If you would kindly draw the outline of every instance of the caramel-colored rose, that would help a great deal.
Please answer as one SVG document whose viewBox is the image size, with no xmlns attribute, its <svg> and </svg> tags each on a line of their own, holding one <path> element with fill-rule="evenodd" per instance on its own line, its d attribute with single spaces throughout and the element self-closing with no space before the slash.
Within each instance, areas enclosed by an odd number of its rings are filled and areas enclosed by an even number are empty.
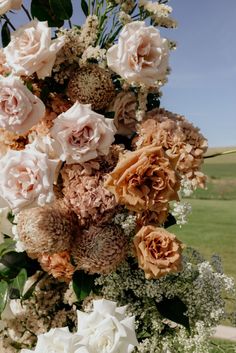
<svg viewBox="0 0 236 353">
<path fill-rule="evenodd" d="M 148 146 L 133 152 L 128 152 L 122 156 L 115 169 L 109 175 L 105 185 L 115 196 L 118 203 L 125 205 L 129 209 L 139 213 L 146 211 L 156 211 L 160 212 L 160 206 L 162 203 L 166 210 L 166 203 L 172 200 L 178 200 L 178 196 L 177 192 L 180 186 L 178 177 L 173 165 L 168 158 L 161 147 Z"/>
<path fill-rule="evenodd" d="M 182 261 L 181 256 L 183 245 L 175 236 L 167 231 L 163 228 L 158 228 L 150 225 L 148 226 L 143 226 L 135 236 L 133 241 L 134 245 L 135 255 L 137 256 L 139 267 L 144 270 L 146 279 L 157 279 L 169 273 L 181 271 L 182 267 Z"/>
</svg>

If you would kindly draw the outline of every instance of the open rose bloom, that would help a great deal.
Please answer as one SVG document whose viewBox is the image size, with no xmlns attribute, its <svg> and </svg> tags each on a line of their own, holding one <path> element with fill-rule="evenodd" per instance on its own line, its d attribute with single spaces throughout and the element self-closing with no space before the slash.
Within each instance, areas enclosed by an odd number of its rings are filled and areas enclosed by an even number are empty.
<svg viewBox="0 0 236 353">
<path fill-rule="evenodd" d="M 207 141 L 198 128 L 182 116 L 161 108 L 161 86 L 165 84 L 169 73 L 169 58 L 173 43 L 165 38 L 166 28 L 174 27 L 170 7 L 162 1 L 104 1 L 101 9 L 101 1 L 83 1 L 83 11 L 91 11 L 82 25 L 75 22 L 79 17 L 73 14 L 73 1 L 29 1 L 31 8 L 26 10 L 27 1 L 5 0 L 0 2 L 0 14 L 11 11 L 2 17 L 4 46 L 0 53 L 0 310 L 5 312 L 0 327 L 0 353 L 150 353 L 179 352 L 183 353 L 210 352 L 197 346 L 208 336 L 204 333 L 223 318 L 222 288 L 231 288 L 231 282 L 214 268 L 220 268 L 198 259 L 194 263 L 184 245 L 175 235 L 172 226 L 186 223 L 191 208 L 182 195 L 190 195 L 198 187 L 204 187 L 206 178 L 201 170 L 207 148 Z M 15 29 L 9 23 L 20 6 L 23 15 L 33 19 Z M 23 308 L 13 317 L 5 318 L 13 298 Z M 31 284 L 24 293 L 28 277 Z M 165 33 L 157 23 L 164 23 Z M 114 17 L 113 26 L 109 21 Z"/>
</svg>

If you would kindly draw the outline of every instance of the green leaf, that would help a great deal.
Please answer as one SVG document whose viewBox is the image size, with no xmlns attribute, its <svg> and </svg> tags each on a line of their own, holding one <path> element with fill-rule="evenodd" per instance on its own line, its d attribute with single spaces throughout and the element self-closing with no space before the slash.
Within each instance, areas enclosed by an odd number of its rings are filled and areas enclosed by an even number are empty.
<svg viewBox="0 0 236 353">
<path fill-rule="evenodd" d="M 66 20 L 70 19 L 73 13 L 73 9 L 72 5 L 71 0 L 49 0 L 49 4 L 53 14 L 55 15 L 55 17 L 61 20 Z"/>
<path fill-rule="evenodd" d="M 33 260 L 27 256 L 26 252 L 17 253 L 19 252 L 17 252 L 11 251 L 3 256 L 0 260 L 0 264 L 1 263 L 7 267 L 14 270 L 15 270 L 18 274 L 21 269 L 26 269 L 28 276 L 32 276 L 37 270 L 40 270 L 40 266 L 37 260 Z"/>
<path fill-rule="evenodd" d="M 174 216 L 170 213 L 169 213 L 167 218 L 164 224 L 164 228 L 168 228 L 176 224 L 176 220 Z"/>
<path fill-rule="evenodd" d="M 49 2 L 49 0 L 32 0 L 31 3 L 31 13 L 33 18 L 37 18 L 40 21 L 48 21 L 48 25 L 51 27 L 59 27 L 63 26 L 64 22 L 64 21 L 56 17 L 55 15 L 52 11 Z"/>
<path fill-rule="evenodd" d="M 1 34 L 2 43 L 3 47 L 6 47 L 9 43 L 11 39 L 10 30 L 8 26 L 8 24 L 6 21 L 2 27 Z"/>
<path fill-rule="evenodd" d="M 0 281 L 0 315 L 1 315 L 5 308 L 7 303 L 8 297 L 8 290 L 9 292 L 8 283 L 5 281 Z"/>
<path fill-rule="evenodd" d="M 170 299 L 166 298 L 162 298 L 164 299 L 160 302 L 155 304 L 159 312 L 163 317 L 183 326 L 190 332 L 190 328 L 189 319 L 186 314 L 187 310 L 187 306 L 183 303 L 181 299 L 180 300 L 177 296 Z"/>
<path fill-rule="evenodd" d="M 90 293 L 94 285 L 94 281 L 96 277 L 97 276 L 85 274 L 83 271 L 76 271 L 73 276 L 73 288 L 76 295 L 78 299 L 78 301 L 84 300 Z"/>
<path fill-rule="evenodd" d="M 27 276 L 27 271 L 24 269 L 22 269 L 17 276 L 13 281 L 11 285 L 11 292 L 12 290 L 16 292 L 17 290 L 19 293 L 20 297 L 22 296 L 25 283 L 28 277 Z"/>
<path fill-rule="evenodd" d="M 0 244 L 0 257 L 1 257 L 8 253 L 8 252 L 12 252 L 15 248 L 15 241 L 11 238 L 6 238 L 2 244 Z"/>
<path fill-rule="evenodd" d="M 87 0 L 81 0 L 81 7 L 86 17 L 89 15 L 89 10 L 88 5 L 86 1 Z"/>
</svg>

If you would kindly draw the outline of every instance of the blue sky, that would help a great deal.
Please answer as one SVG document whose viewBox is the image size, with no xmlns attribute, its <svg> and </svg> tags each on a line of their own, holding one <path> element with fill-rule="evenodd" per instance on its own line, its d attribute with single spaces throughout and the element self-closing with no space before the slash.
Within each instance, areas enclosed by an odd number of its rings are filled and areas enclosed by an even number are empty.
<svg viewBox="0 0 236 353">
<path fill-rule="evenodd" d="M 177 50 L 171 53 L 170 63 L 172 70 L 168 83 L 163 89 L 162 105 L 168 110 L 184 115 L 191 121 L 200 128 L 209 141 L 210 146 L 236 146 L 236 29 L 236 0 L 171 0 L 169 4 L 173 7 L 173 16 L 179 23 L 178 29 L 172 30 L 162 30 L 162 35 L 177 41 L 178 45 Z M 81 16 L 78 0 L 74 0 L 74 24 L 78 23 Z M 23 23 L 28 20 L 23 14 L 17 13 L 17 23 Z M 24 0 L 25 5 L 29 4 L 29 0 Z"/>
<path fill-rule="evenodd" d="M 178 41 L 178 47 L 176 51 L 172 52 L 170 61 L 172 70 L 168 83 L 163 89 L 162 105 L 168 109 L 185 115 L 195 124 L 199 126 L 209 141 L 209 146 L 227 146 L 236 145 L 236 31 L 235 23 L 236 17 L 236 0 L 171 0 L 170 5 L 174 8 L 173 15 L 179 22 L 179 28 L 162 34 Z"/>
</svg>

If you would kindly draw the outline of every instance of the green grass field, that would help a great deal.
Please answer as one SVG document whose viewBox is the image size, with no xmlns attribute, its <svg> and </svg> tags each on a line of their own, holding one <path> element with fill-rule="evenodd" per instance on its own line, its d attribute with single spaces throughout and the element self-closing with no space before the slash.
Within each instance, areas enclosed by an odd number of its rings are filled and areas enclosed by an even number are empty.
<svg viewBox="0 0 236 353">
<path fill-rule="evenodd" d="M 211 353 L 236 353 L 236 343 L 234 342 L 223 340 L 215 339 L 211 341 L 212 343 L 212 348 Z"/>
</svg>

